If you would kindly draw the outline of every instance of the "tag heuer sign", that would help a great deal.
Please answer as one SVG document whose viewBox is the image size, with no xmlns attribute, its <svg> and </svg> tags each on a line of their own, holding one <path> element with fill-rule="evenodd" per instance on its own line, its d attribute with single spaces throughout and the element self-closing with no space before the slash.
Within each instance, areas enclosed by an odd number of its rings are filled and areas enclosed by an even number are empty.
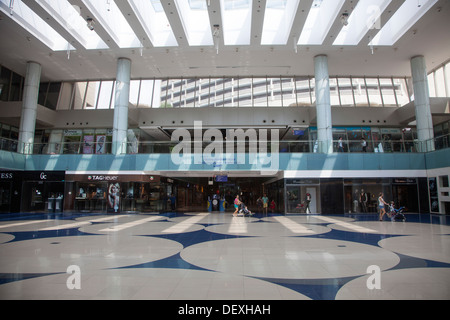
<svg viewBox="0 0 450 320">
<path fill-rule="evenodd" d="M 96 175 L 89 175 L 88 178 L 88 180 L 93 181 L 114 181 L 118 180 L 118 176 L 114 176 Z"/>
</svg>

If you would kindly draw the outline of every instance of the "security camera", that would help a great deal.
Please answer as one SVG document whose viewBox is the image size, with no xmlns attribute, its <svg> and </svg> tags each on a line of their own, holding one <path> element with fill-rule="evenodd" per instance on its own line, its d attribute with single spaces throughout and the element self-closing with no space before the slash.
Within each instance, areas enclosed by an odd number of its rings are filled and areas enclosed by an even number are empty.
<svg viewBox="0 0 450 320">
<path fill-rule="evenodd" d="M 341 16 L 341 23 L 345 26 L 349 25 L 348 24 L 348 17 L 349 17 L 348 13 L 343 13 Z"/>
<path fill-rule="evenodd" d="M 92 18 L 88 18 L 86 19 L 87 23 L 87 27 L 92 31 L 94 30 L 94 23 L 95 23 L 93 19 Z"/>
</svg>

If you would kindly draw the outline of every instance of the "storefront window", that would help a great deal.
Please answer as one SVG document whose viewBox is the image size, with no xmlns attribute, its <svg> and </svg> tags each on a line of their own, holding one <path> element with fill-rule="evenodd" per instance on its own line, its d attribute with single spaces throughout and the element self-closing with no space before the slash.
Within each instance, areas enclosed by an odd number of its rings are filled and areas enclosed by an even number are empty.
<svg viewBox="0 0 450 320">
<path fill-rule="evenodd" d="M 80 211 L 98 211 L 105 212 L 106 210 L 107 182 L 103 182 L 89 183 L 80 182 L 75 184 L 76 193 L 75 200 L 75 210 Z"/>
<path fill-rule="evenodd" d="M 389 201 L 392 200 L 391 188 L 389 179 L 344 179 L 344 211 L 347 213 L 372 213 L 377 212 L 377 201 L 379 193 L 383 192 L 385 201 Z"/>
<path fill-rule="evenodd" d="M 82 133 L 82 130 L 64 130 L 64 140 L 63 153 L 66 154 L 79 154 L 80 152 L 80 145 Z"/>
<path fill-rule="evenodd" d="M 165 183 L 160 182 L 159 176 L 109 175 L 67 175 L 65 184 L 69 187 L 67 196 L 75 194 L 72 205 L 67 207 L 70 210 L 92 212 L 107 212 L 111 213 L 130 212 L 139 212 L 162 211 L 165 209 L 164 204 L 164 195 L 166 194 Z"/>
<path fill-rule="evenodd" d="M 286 179 L 286 193 L 285 197 L 286 205 L 286 209 L 285 209 L 287 213 L 321 213 L 321 204 L 319 183 L 319 179 Z"/>
</svg>

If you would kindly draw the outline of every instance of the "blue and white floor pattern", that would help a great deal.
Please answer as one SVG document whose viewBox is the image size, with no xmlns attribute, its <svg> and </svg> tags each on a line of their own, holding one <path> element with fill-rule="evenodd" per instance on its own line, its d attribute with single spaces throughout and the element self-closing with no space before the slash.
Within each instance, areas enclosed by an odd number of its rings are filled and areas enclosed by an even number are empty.
<svg viewBox="0 0 450 320">
<path fill-rule="evenodd" d="M 0 299 L 68 299 L 78 299 L 239 300 L 316 300 L 364 299 L 401 300 L 450 299 L 450 219 L 443 215 L 407 214 L 405 222 L 378 221 L 376 214 L 356 215 L 278 215 L 243 217 L 233 217 L 231 213 L 198 213 L 133 214 L 8 214 L 0 216 Z"/>
</svg>

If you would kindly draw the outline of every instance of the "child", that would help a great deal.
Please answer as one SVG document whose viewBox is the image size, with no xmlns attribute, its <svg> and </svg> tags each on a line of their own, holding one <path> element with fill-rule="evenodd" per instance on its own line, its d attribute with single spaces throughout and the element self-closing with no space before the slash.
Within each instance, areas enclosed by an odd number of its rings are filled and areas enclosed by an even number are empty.
<svg viewBox="0 0 450 320">
<path fill-rule="evenodd" d="M 272 200 L 270 204 L 271 213 L 274 213 L 276 205 L 274 200 Z"/>
<path fill-rule="evenodd" d="M 253 215 L 251 211 L 247 209 L 249 208 L 242 202 L 240 202 L 240 208 L 239 213 L 243 213 L 245 217 L 245 215 L 251 215 L 249 216 Z"/>
<path fill-rule="evenodd" d="M 390 220 L 394 220 L 395 215 L 396 213 L 394 205 L 394 201 L 391 201 L 389 205 L 389 209 L 388 216 L 392 219 Z"/>
</svg>

